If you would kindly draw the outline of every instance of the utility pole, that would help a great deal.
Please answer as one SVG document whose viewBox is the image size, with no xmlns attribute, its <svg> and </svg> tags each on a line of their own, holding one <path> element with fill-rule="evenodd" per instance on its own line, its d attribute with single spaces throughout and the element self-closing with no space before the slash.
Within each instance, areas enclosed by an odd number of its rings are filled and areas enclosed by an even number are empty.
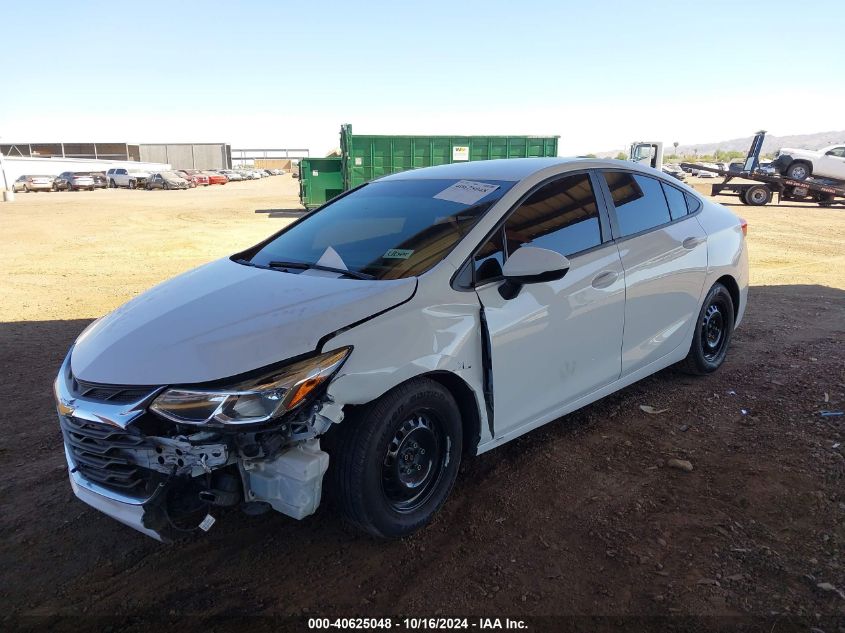
<svg viewBox="0 0 845 633">
<path fill-rule="evenodd" d="M 3 159 L 4 157 L 3 152 L 1 147 L 0 150 L 0 174 L 2 174 L 3 183 L 2 194 L 4 202 L 6 198 L 6 193 L 8 190 L 8 183 L 6 178 L 5 165 Z M 1 136 L 0 140 L 2 140 Z"/>
</svg>

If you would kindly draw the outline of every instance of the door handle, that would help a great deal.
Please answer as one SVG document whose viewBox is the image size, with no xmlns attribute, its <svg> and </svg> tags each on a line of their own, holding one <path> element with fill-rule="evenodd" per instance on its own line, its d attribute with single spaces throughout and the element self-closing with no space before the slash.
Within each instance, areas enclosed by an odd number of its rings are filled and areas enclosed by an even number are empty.
<svg viewBox="0 0 845 633">
<path fill-rule="evenodd" d="M 682 246 L 686 249 L 691 250 L 705 241 L 705 238 L 699 237 L 689 237 L 682 241 Z"/>
<path fill-rule="evenodd" d="M 596 276 L 592 281 L 592 287 L 599 289 L 606 288 L 614 283 L 618 278 L 618 273 L 614 271 L 604 271 Z"/>
</svg>

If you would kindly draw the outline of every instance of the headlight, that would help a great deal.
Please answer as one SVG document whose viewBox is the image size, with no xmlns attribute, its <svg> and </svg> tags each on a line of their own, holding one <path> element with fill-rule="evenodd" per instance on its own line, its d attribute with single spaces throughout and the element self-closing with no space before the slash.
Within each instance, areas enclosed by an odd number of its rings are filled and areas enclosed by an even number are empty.
<svg viewBox="0 0 845 633">
<path fill-rule="evenodd" d="M 346 347 L 278 369 L 261 377 L 237 383 L 228 388 L 212 389 L 197 389 L 186 387 L 168 389 L 155 399 L 150 408 L 156 413 L 175 422 L 191 424 L 214 424 L 233 425 L 261 423 L 294 409 L 307 400 L 308 396 L 333 376 L 341 366 L 351 352 L 352 347 Z"/>
</svg>

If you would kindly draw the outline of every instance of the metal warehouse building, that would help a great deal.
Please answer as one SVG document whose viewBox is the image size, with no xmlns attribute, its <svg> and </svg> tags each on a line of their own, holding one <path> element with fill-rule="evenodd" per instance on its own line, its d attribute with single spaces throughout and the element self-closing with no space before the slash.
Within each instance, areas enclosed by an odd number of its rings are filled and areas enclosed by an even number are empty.
<svg viewBox="0 0 845 633">
<path fill-rule="evenodd" d="M 144 162 L 167 163 L 175 169 L 228 169 L 232 168 L 231 145 L 224 143 L 169 143 L 165 144 L 143 144 L 139 145 L 140 153 L 140 160 Z"/>
<path fill-rule="evenodd" d="M 0 144 L 0 151 L 5 157 L 14 158 L 48 158 L 98 160 L 141 161 L 139 146 L 125 143 L 59 143 L 10 143 Z"/>
</svg>

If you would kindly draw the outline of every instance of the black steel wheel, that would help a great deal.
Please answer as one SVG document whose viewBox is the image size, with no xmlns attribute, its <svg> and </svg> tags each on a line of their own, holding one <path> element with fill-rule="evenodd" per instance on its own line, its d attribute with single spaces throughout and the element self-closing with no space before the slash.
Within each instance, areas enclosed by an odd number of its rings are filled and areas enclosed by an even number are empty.
<svg viewBox="0 0 845 633">
<path fill-rule="evenodd" d="M 711 373 L 720 367 L 725 359 L 732 335 L 735 318 L 735 307 L 729 291 L 724 285 L 717 283 L 709 291 L 700 310 L 689 352 L 684 362 L 684 368 L 691 373 L 702 375 Z"/>
<path fill-rule="evenodd" d="M 461 417 L 457 404 L 449 391 L 439 383 L 427 378 L 418 378 L 393 389 L 374 402 L 351 415 L 339 425 L 338 432 L 329 450 L 332 488 L 341 511 L 353 525 L 372 535 L 383 538 L 400 538 L 420 529 L 430 521 L 448 497 L 457 476 L 463 446 Z"/>
<path fill-rule="evenodd" d="M 405 513 L 411 512 L 424 504 L 436 488 L 443 473 L 443 463 L 448 451 L 446 445 L 448 440 L 435 413 L 429 410 L 420 410 L 415 412 L 401 425 L 388 445 L 382 466 L 382 489 L 394 511 Z"/>
</svg>

